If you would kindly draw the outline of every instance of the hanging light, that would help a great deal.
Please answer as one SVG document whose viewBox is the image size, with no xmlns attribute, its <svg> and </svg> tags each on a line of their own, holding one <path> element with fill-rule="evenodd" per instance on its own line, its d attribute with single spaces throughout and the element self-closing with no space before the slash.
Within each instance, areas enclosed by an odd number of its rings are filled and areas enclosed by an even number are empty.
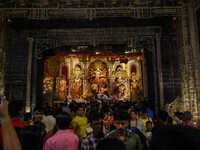
<svg viewBox="0 0 200 150">
<path fill-rule="evenodd" d="M 178 5 L 182 5 L 183 4 L 183 0 L 178 0 L 177 3 Z"/>
<path fill-rule="evenodd" d="M 43 0 L 43 5 L 45 6 L 49 5 L 49 0 Z"/>
<path fill-rule="evenodd" d="M 140 5 L 140 0 L 134 0 L 134 5 Z"/>
<path fill-rule="evenodd" d="M 155 0 L 155 4 L 157 5 L 161 5 L 161 0 Z"/>
</svg>

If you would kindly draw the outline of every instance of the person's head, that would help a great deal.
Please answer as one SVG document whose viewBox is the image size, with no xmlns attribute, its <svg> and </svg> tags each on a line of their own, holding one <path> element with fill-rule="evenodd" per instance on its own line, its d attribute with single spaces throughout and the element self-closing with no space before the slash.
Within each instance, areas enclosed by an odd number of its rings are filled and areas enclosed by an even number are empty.
<svg viewBox="0 0 200 150">
<path fill-rule="evenodd" d="M 27 124 L 31 123 L 32 119 L 32 114 L 30 113 L 25 113 L 24 116 L 24 120 Z"/>
<path fill-rule="evenodd" d="M 152 124 L 154 124 L 150 121 L 147 121 L 146 124 L 147 130 L 149 133 L 152 129 Z"/>
<path fill-rule="evenodd" d="M 165 126 L 161 128 L 158 129 L 153 135 L 151 140 L 151 144 L 150 146 L 152 150 L 199 150 L 200 148 L 200 131 L 194 128 L 186 126 L 177 125 L 175 126 Z"/>
<path fill-rule="evenodd" d="M 32 125 L 30 126 L 25 127 L 21 130 L 20 139 L 21 145 L 23 150 L 42 150 L 42 143 L 43 141 L 42 136 L 41 132 L 42 134 L 42 128 L 39 126 Z"/>
<path fill-rule="evenodd" d="M 188 122 L 191 121 L 192 117 L 192 113 L 189 111 L 185 111 L 183 115 L 183 116 L 182 120 L 184 125 L 187 125 Z"/>
<path fill-rule="evenodd" d="M 130 107 L 128 107 L 127 111 L 130 115 L 131 114 L 132 108 Z"/>
<path fill-rule="evenodd" d="M 103 129 L 103 124 L 102 119 L 103 117 L 99 112 L 95 111 L 91 111 L 89 114 L 88 118 L 88 122 L 89 122 L 92 129 L 93 129 L 93 133 L 94 132 L 98 134 L 98 133 L 102 133 Z"/>
<path fill-rule="evenodd" d="M 18 118 L 23 117 L 24 113 L 24 106 L 22 101 L 18 100 L 14 100 L 12 101 L 8 104 L 8 108 L 9 114 L 11 118 Z"/>
<path fill-rule="evenodd" d="M 39 107 L 35 107 L 33 111 L 33 121 L 36 122 L 41 122 L 44 114 L 43 108 Z"/>
<path fill-rule="evenodd" d="M 137 112 L 135 111 L 131 111 L 130 115 L 131 119 L 132 120 L 136 120 L 137 118 Z"/>
<path fill-rule="evenodd" d="M 57 127 L 59 130 L 63 130 L 68 129 L 72 119 L 71 118 L 70 114 L 66 112 L 62 112 L 62 113 L 56 115 L 56 123 Z"/>
<path fill-rule="evenodd" d="M 122 134 L 123 134 L 128 126 L 128 124 L 129 116 L 127 112 L 123 111 L 118 111 L 120 112 L 116 112 L 114 115 L 114 120 L 113 125 L 115 126 L 117 133 Z"/>
<path fill-rule="evenodd" d="M 50 115 L 54 115 L 54 109 L 52 108 L 46 108 L 44 111 L 44 115 L 46 116 Z"/>
<path fill-rule="evenodd" d="M 125 144 L 120 140 L 115 138 L 106 138 L 104 139 L 98 143 L 96 150 L 126 150 Z"/>
<path fill-rule="evenodd" d="M 147 117 L 148 119 L 148 114 L 146 109 L 142 109 L 142 118 L 146 119 Z"/>
<path fill-rule="evenodd" d="M 85 110 L 83 106 L 84 105 L 79 104 L 78 106 L 77 104 L 76 112 L 78 116 L 83 117 L 85 114 Z"/>
<path fill-rule="evenodd" d="M 161 124 L 166 125 L 168 124 L 169 118 L 168 119 L 169 116 L 167 112 L 166 111 L 162 111 L 162 110 L 158 112 L 158 120 Z"/>
<path fill-rule="evenodd" d="M 72 120 L 76 115 L 76 113 L 75 109 L 71 109 L 71 116 Z"/>
</svg>

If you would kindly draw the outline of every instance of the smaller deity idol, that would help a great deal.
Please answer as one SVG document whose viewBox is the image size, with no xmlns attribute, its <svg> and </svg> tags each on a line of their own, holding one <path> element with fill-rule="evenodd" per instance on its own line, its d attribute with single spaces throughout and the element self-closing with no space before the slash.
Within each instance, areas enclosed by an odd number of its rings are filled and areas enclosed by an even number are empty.
<svg viewBox="0 0 200 150">
<path fill-rule="evenodd" d="M 73 88 L 73 95 L 74 99 L 80 99 L 82 90 L 82 80 L 77 74 L 74 79 Z"/>
<path fill-rule="evenodd" d="M 100 88 L 99 93 L 100 94 L 97 94 L 98 99 L 102 101 L 104 101 L 102 100 L 108 101 L 108 89 L 106 84 L 104 84 L 104 86 Z"/>
<path fill-rule="evenodd" d="M 120 99 L 124 99 L 125 93 L 125 86 L 123 80 L 121 76 L 120 75 L 116 81 L 117 85 L 116 85 L 118 88 L 118 98 Z"/>
<path fill-rule="evenodd" d="M 139 93 L 139 83 L 137 79 L 135 78 L 135 74 L 132 74 L 131 81 L 132 79 L 131 84 L 131 99 L 133 100 L 137 100 Z"/>
<path fill-rule="evenodd" d="M 68 86 L 66 85 L 66 81 L 65 77 L 61 77 L 59 83 L 58 84 L 57 91 L 59 96 L 59 100 L 65 101 L 66 99 L 66 95 Z"/>
</svg>

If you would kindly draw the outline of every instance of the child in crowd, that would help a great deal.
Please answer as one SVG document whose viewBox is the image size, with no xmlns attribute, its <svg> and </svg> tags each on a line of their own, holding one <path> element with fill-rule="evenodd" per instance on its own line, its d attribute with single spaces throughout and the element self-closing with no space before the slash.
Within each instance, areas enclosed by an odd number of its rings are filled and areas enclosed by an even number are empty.
<svg viewBox="0 0 200 150">
<path fill-rule="evenodd" d="M 154 124 L 150 121 L 147 121 L 146 124 L 147 129 L 146 132 L 146 136 L 148 141 L 150 141 L 152 136 L 152 126 L 153 128 L 152 124 Z"/>
<path fill-rule="evenodd" d="M 140 119 L 142 120 L 145 130 L 146 131 L 147 130 L 146 123 L 147 121 L 151 121 L 152 122 L 152 126 L 154 126 L 152 119 L 149 117 L 148 118 L 147 110 L 145 109 L 142 110 L 142 115 Z"/>
</svg>

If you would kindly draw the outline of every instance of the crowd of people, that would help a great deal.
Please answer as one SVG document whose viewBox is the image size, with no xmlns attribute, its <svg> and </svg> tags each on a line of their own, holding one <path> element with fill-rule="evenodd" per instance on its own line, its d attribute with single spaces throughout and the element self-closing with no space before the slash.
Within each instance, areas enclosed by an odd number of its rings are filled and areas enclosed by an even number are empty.
<svg viewBox="0 0 200 150">
<path fill-rule="evenodd" d="M 5 100 L 2 100 L 0 107 L 0 117 L 1 121 L 0 134 L 0 149 L 9 150 L 80 150 L 149 150 L 187 150 L 191 149 L 196 150 L 200 150 L 200 132 L 197 128 L 197 126 L 192 120 L 192 116 L 191 112 L 187 111 L 183 113 L 177 111 L 172 119 L 166 111 L 160 110 L 156 116 L 153 112 L 148 106 L 148 102 L 144 100 L 143 103 L 138 103 L 118 101 L 113 102 L 105 101 L 90 100 L 90 103 L 77 103 L 73 101 L 70 103 L 67 101 L 59 106 L 53 107 L 47 105 L 45 108 L 37 107 L 34 108 L 32 113 L 24 113 L 24 106 L 22 101 L 14 100 L 9 103 Z"/>
</svg>

